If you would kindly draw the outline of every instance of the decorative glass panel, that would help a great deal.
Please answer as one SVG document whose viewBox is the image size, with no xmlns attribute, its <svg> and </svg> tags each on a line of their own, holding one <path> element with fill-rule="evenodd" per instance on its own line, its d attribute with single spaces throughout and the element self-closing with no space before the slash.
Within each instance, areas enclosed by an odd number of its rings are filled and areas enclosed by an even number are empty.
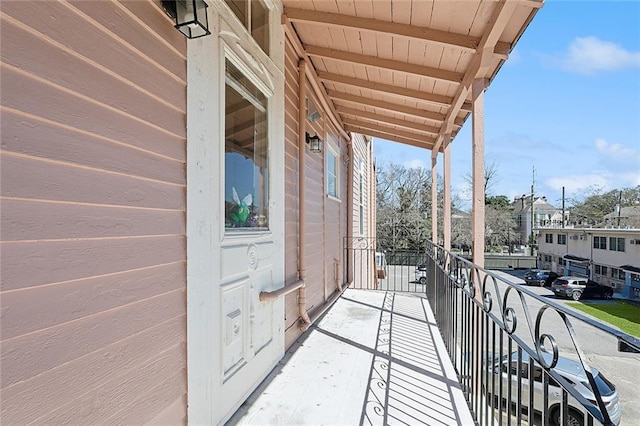
<svg viewBox="0 0 640 426">
<path fill-rule="evenodd" d="M 251 26 L 250 31 L 253 38 L 266 54 L 269 55 L 269 9 L 266 8 L 262 2 L 258 0 L 251 1 Z"/>
<path fill-rule="evenodd" d="M 225 228 L 268 228 L 268 149 L 267 118 L 267 100 L 263 93 L 244 76 L 232 63 L 226 60 L 225 113 Z"/>
</svg>

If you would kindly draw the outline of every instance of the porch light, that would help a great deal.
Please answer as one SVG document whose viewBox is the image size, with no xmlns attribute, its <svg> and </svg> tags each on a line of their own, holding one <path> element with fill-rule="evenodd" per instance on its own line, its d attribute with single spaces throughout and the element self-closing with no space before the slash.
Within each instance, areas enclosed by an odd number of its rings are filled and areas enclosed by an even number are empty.
<svg viewBox="0 0 640 426">
<path fill-rule="evenodd" d="M 175 27 L 189 39 L 197 38 L 211 34 L 208 29 L 207 4 L 204 0 L 162 0 L 163 7 L 168 15 L 175 20 Z"/>
<path fill-rule="evenodd" d="M 316 153 L 321 153 L 322 151 L 322 141 L 317 134 L 313 136 L 311 136 L 307 131 L 306 136 L 306 142 L 309 147 L 310 151 Z"/>
</svg>

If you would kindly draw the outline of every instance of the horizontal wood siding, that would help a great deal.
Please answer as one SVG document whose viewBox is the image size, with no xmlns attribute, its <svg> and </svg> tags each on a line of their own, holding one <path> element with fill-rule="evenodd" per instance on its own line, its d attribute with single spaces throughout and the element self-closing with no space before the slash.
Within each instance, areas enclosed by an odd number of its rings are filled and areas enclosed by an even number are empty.
<svg viewBox="0 0 640 426">
<path fill-rule="evenodd" d="M 0 201 L 2 205 L 0 229 L 2 274 L 0 301 L 2 313 L 1 338 L 2 424 L 142 424 L 186 424 L 186 239 L 185 235 L 186 145 L 186 40 L 173 27 L 156 0 L 129 2 L 103 1 L 2 2 L 0 23 L 2 42 L 2 129 Z"/>
</svg>

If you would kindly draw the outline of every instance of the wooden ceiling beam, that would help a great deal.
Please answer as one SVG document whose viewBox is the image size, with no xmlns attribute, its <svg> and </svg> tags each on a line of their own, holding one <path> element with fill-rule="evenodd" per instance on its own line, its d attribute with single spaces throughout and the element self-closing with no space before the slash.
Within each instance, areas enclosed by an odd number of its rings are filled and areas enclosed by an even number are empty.
<svg viewBox="0 0 640 426">
<path fill-rule="evenodd" d="M 448 107 L 453 102 L 453 97 L 440 95 L 402 87 L 366 80 L 346 76 L 327 72 L 319 71 L 318 76 L 321 81 L 375 91 L 381 93 L 433 103 Z"/>
<path fill-rule="evenodd" d="M 290 21 L 350 28 L 362 31 L 374 32 L 422 40 L 446 45 L 452 47 L 475 51 L 479 44 L 480 38 L 467 35 L 432 29 L 420 26 L 397 23 L 348 15 L 317 11 L 285 7 L 284 13 Z M 508 46 L 500 46 L 501 49 Z M 506 42 L 501 44 L 509 45 Z"/>
<path fill-rule="evenodd" d="M 465 73 L 462 83 L 458 87 L 454 96 L 454 100 L 436 140 L 435 149 L 440 150 L 446 134 L 451 134 L 454 122 L 458 119 L 457 115 L 465 101 L 470 89 L 471 85 L 476 78 L 486 77 L 485 75 L 488 59 L 486 52 L 495 50 L 498 43 L 498 40 L 519 2 L 514 1 L 501 0 L 496 4 L 494 12 L 481 38 L 478 49 Z"/>
<path fill-rule="evenodd" d="M 419 123 L 411 122 L 393 117 L 383 115 L 370 112 L 342 106 L 337 104 L 336 111 L 341 114 L 367 119 L 402 127 L 409 129 L 436 135 L 440 132 L 438 127 L 426 125 Z M 346 124 L 345 118 L 343 116 L 343 120 Z"/>
<path fill-rule="evenodd" d="M 463 77 L 462 73 L 435 68 L 388 59 L 327 48 L 318 46 L 304 45 L 305 53 L 310 56 L 322 57 L 328 59 L 386 69 L 388 70 L 402 72 L 440 80 L 451 83 L 460 83 Z"/>
<path fill-rule="evenodd" d="M 432 143 L 421 142 L 420 140 L 411 139 L 398 136 L 392 133 L 381 132 L 360 127 L 356 126 L 349 125 L 345 125 L 345 130 L 351 132 L 379 138 L 387 140 L 417 147 L 430 150 L 434 148 Z"/>
<path fill-rule="evenodd" d="M 327 94 L 333 100 L 337 100 L 375 108 L 379 108 L 390 111 L 410 115 L 419 118 L 434 121 L 440 123 L 444 120 L 445 116 L 446 115 L 422 109 L 410 107 L 406 106 L 354 95 L 333 91 L 328 91 Z M 462 118 L 458 119 L 460 126 L 465 121 Z"/>
<path fill-rule="evenodd" d="M 421 141 L 423 140 L 428 143 L 435 144 L 435 137 L 399 129 L 395 128 L 392 128 L 382 125 L 364 121 L 356 120 L 348 118 L 343 118 L 344 124 L 376 131 L 393 134 L 397 136 L 402 137 L 409 139 L 415 139 Z"/>
</svg>

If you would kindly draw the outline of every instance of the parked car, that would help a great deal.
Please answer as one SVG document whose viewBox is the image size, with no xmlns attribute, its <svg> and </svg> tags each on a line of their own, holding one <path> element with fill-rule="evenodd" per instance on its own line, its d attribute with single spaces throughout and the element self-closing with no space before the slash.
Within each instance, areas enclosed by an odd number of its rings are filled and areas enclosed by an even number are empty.
<svg viewBox="0 0 640 426">
<path fill-rule="evenodd" d="M 526 285 L 538 285 L 542 287 L 547 286 L 552 284 L 555 279 L 559 277 L 558 274 L 549 270 L 532 269 L 524 273 L 524 278 Z"/>
<path fill-rule="evenodd" d="M 585 298 L 599 297 L 608 300 L 613 297 L 613 289 L 608 286 L 600 284 L 586 278 L 570 276 L 564 276 L 556 279 L 552 284 L 552 290 L 556 296 L 569 297 L 576 301 Z"/>
<path fill-rule="evenodd" d="M 427 263 L 425 262 L 420 264 L 416 267 L 415 274 L 415 281 L 422 285 L 426 284 L 426 279 Z"/>
<path fill-rule="evenodd" d="M 381 252 L 376 252 L 375 255 L 376 266 L 376 270 L 377 278 L 380 279 L 385 279 L 387 276 L 387 263 L 385 254 Z"/>
<path fill-rule="evenodd" d="M 518 352 L 504 356 L 501 363 L 499 358 L 495 360 L 489 371 L 497 374 L 501 373 L 503 403 L 509 397 L 508 390 L 511 385 L 511 403 L 516 404 L 518 392 L 518 373 L 521 377 L 520 397 L 521 406 L 528 409 L 529 399 L 529 355 L 523 351 L 520 371 L 518 371 Z M 553 370 L 565 379 L 586 399 L 597 409 L 596 399 L 581 363 L 561 356 Z M 608 380 L 597 369 L 591 368 L 593 377 L 612 422 L 617 425 L 621 417 L 621 409 L 618 392 L 613 384 Z M 562 387 L 550 376 L 548 376 L 548 395 L 547 410 L 550 425 L 559 426 L 560 422 L 563 393 Z M 584 426 L 587 422 L 587 410 L 579 401 L 568 394 L 568 418 L 564 424 L 569 425 Z M 535 411 L 541 412 L 544 399 L 543 370 L 536 362 L 533 371 L 533 400 Z M 498 396 L 499 383 L 496 379 L 493 401 L 497 402 Z M 550 363 L 551 355 L 544 353 L 545 361 Z M 488 396 L 491 397 L 491 388 L 489 384 Z M 511 374 L 511 380 L 509 380 L 509 369 Z"/>
</svg>

